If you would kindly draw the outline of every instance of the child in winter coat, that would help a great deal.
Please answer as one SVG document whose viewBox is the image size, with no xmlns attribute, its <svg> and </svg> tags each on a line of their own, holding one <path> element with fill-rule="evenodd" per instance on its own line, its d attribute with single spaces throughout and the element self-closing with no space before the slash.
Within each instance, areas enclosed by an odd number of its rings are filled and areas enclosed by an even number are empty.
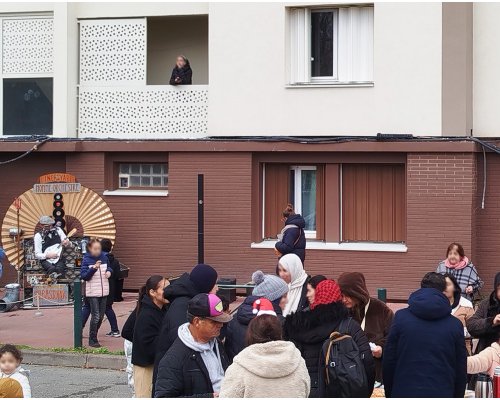
<svg viewBox="0 0 500 400">
<path fill-rule="evenodd" d="M 488 373 L 492 378 L 496 367 L 500 366 L 500 340 L 499 340 L 479 353 L 473 356 L 469 356 L 467 359 L 467 374 Z"/>
<path fill-rule="evenodd" d="M 91 311 L 91 319 L 89 333 L 89 346 L 97 348 L 101 346 L 97 338 L 97 334 L 105 313 L 107 301 L 107 297 L 109 293 L 109 284 L 108 280 L 112 275 L 112 269 L 107 263 L 108 261 L 107 256 L 103 253 L 100 241 L 96 239 L 91 239 L 87 246 L 87 252 L 84 256 L 81 268 L 81 278 L 86 281 L 85 290 L 85 295 L 90 305 Z"/>
<path fill-rule="evenodd" d="M 22 361 L 22 354 L 18 348 L 11 344 L 7 344 L 0 348 L 0 379 L 5 378 L 11 378 L 18 382 L 21 386 L 24 398 L 31 398 L 31 389 L 28 377 L 28 372 L 21 367 L 20 365 Z"/>
</svg>

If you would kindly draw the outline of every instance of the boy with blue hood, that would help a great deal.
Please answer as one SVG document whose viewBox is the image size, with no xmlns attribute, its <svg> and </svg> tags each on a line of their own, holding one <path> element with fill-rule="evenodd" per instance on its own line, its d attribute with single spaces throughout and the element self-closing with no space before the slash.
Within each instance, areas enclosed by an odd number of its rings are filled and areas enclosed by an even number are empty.
<svg viewBox="0 0 500 400">
<path fill-rule="evenodd" d="M 421 283 L 421 289 L 411 294 L 408 303 L 408 308 L 396 312 L 391 330 L 386 343 L 383 361 L 383 370 L 385 393 L 388 398 L 395 397 L 440 397 L 451 398 L 456 397 L 463 398 L 467 381 L 467 356 L 462 325 L 458 319 L 451 315 L 451 306 L 449 301 L 443 293 L 446 289 L 446 281 L 444 275 L 432 272 L 425 275 Z"/>
</svg>

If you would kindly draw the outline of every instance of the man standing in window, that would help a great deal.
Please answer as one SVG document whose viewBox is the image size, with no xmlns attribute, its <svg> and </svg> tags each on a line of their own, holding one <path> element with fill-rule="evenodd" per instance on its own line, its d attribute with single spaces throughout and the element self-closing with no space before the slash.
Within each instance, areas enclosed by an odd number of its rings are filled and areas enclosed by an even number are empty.
<svg viewBox="0 0 500 400">
<path fill-rule="evenodd" d="M 35 257 L 40 261 L 41 265 L 47 274 L 50 275 L 54 274 L 55 279 L 64 275 L 65 261 L 61 258 L 62 248 L 72 245 L 61 228 L 55 226 L 55 221 L 49 216 L 42 216 L 39 221 L 39 222 L 43 229 L 34 235 L 34 245 Z"/>
</svg>

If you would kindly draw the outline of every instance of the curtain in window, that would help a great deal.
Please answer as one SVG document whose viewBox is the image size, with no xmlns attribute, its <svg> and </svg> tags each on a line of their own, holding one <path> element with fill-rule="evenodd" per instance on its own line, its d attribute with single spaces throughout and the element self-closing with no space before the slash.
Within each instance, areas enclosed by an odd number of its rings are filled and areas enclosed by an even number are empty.
<svg viewBox="0 0 500 400">
<path fill-rule="evenodd" d="M 373 33 L 374 7 L 347 7 L 339 9 L 338 44 L 338 73 L 339 81 L 373 81 Z"/>
<path fill-rule="evenodd" d="M 298 9 L 292 9 L 290 13 L 290 25 L 291 65 L 291 82 L 296 83 L 307 83 L 310 79 L 310 32 L 311 28 L 310 17 L 310 13 L 309 9 L 303 8 Z"/>
<path fill-rule="evenodd" d="M 336 71 L 337 79 L 331 78 L 341 82 L 373 82 L 373 53 L 374 7 L 352 7 L 331 8 L 332 12 L 338 11 L 338 18 L 334 18 L 334 54 L 334 66 L 332 70 Z M 290 83 L 307 83 L 311 81 L 311 9 L 307 8 L 290 9 L 289 27 L 290 37 Z"/>
<path fill-rule="evenodd" d="M 342 241 L 405 242 L 405 208 L 406 203 L 405 188 L 405 165 L 355 164 L 342 164 Z"/>
</svg>

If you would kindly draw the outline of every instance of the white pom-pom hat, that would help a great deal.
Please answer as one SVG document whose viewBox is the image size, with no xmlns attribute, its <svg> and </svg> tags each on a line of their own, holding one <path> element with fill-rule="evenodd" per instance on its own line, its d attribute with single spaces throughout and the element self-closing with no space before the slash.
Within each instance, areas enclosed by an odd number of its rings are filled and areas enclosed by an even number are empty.
<svg viewBox="0 0 500 400">
<path fill-rule="evenodd" d="M 256 316 L 267 315 L 272 315 L 276 317 L 277 315 L 272 304 L 268 299 L 264 298 L 260 298 L 260 299 L 255 300 L 253 304 L 253 314 L 256 314 Z"/>
</svg>

